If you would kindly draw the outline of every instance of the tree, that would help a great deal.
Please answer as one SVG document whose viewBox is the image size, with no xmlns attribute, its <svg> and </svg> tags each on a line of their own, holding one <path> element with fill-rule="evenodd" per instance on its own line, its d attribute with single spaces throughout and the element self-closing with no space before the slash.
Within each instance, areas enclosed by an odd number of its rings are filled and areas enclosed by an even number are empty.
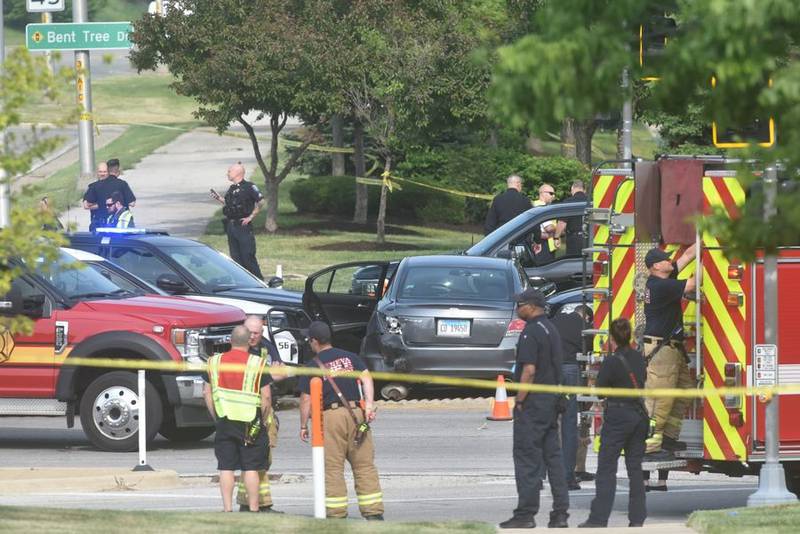
<svg viewBox="0 0 800 534">
<path fill-rule="evenodd" d="M 13 184 L 13 178 L 28 171 L 35 159 L 42 157 L 57 147 L 59 142 L 58 138 L 43 138 L 41 129 L 32 127 L 28 133 L 18 133 L 22 127 L 22 110 L 25 105 L 39 96 L 56 101 L 66 77 L 66 72 L 56 77 L 50 74 L 42 58 L 33 58 L 24 47 L 18 47 L 7 56 L 0 82 L 0 129 L 6 133 L 6 148 L 0 155 L 0 167 L 5 173 L 5 180 L 9 187 Z M 19 196 L 14 195 L 10 220 L 10 225 L 0 230 L 0 285 L 0 295 L 7 295 L 12 283 L 24 270 L 8 260 L 17 259 L 28 265 L 41 265 L 45 268 L 53 262 L 58 254 L 58 245 L 65 244 L 65 240 L 59 232 L 43 230 L 43 225 L 54 226 L 55 222 L 53 215 L 36 207 L 25 207 Z M 31 320 L 23 316 L 0 315 L 0 332 L 29 332 L 32 326 Z"/>
<path fill-rule="evenodd" d="M 220 134 L 228 130 L 232 123 L 239 123 L 248 134 L 256 160 L 264 178 L 266 205 L 266 231 L 277 231 L 278 189 L 305 150 L 317 137 L 317 127 L 326 121 L 329 110 L 334 109 L 327 60 L 335 54 L 316 27 L 308 21 L 321 18 L 314 10 L 326 10 L 331 6 L 326 2 L 303 2 L 288 0 L 182 0 L 180 9 L 169 10 L 165 16 L 146 16 L 135 22 L 132 40 L 136 46 L 131 53 L 131 61 L 140 71 L 165 65 L 176 78 L 172 85 L 177 93 L 195 98 L 199 105 L 195 115 L 215 127 Z M 279 169 L 279 137 L 290 116 L 299 117 L 308 125 L 303 142 Z M 253 114 L 257 119 L 268 118 L 271 136 L 268 142 L 269 159 L 265 162 Z"/>
<path fill-rule="evenodd" d="M 664 112 L 681 116 L 705 91 L 709 95 L 699 112 L 707 125 L 714 119 L 721 128 L 736 127 L 750 123 L 754 117 L 776 116 L 778 123 L 778 145 L 771 149 L 753 148 L 736 153 L 744 159 L 759 158 L 761 167 L 779 163 L 790 181 L 795 181 L 800 167 L 800 64 L 793 59 L 800 36 L 800 5 L 792 0 L 765 0 L 745 3 L 738 0 L 697 0 L 676 2 L 652 0 L 617 0 L 613 2 L 596 2 L 589 0 L 564 0 L 547 4 L 536 12 L 538 34 L 524 36 L 515 43 L 500 49 L 491 99 L 499 113 L 513 124 L 539 131 L 556 127 L 566 117 L 589 119 L 597 112 L 618 109 L 626 96 L 619 88 L 620 74 L 627 68 L 634 80 L 643 74 L 633 49 L 639 25 L 657 12 L 671 11 L 678 22 L 678 34 L 666 45 L 659 81 L 652 86 L 654 103 Z M 712 218 L 710 223 L 733 255 L 743 259 L 751 259 L 759 247 L 772 249 L 781 243 L 795 242 L 800 229 L 800 203 L 789 187 L 778 199 L 778 215 L 765 223 L 757 211 L 749 210 L 733 222 L 724 217 Z M 742 166 L 739 175 L 746 185 L 752 180 L 752 169 Z M 711 75 L 717 79 L 716 89 L 708 91 Z"/>
</svg>

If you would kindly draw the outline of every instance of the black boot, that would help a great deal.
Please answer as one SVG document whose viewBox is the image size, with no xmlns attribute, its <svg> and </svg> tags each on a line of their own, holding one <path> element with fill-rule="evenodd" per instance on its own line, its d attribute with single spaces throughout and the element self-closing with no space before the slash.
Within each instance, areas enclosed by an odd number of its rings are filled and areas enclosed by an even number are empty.
<svg viewBox="0 0 800 534">
<path fill-rule="evenodd" d="M 552 511 L 550 514 L 550 520 L 548 524 L 548 528 L 568 528 L 568 522 L 567 522 L 569 515 L 566 511 Z"/>
<path fill-rule="evenodd" d="M 535 528 L 536 525 L 534 520 L 532 517 L 528 518 L 520 517 L 515 516 L 499 524 L 499 528 L 505 529 L 528 528 Z"/>
</svg>

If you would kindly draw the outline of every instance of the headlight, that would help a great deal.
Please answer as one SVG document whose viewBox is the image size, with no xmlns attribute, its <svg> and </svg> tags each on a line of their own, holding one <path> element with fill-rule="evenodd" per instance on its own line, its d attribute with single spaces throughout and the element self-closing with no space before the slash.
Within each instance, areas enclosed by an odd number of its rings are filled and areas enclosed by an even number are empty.
<svg viewBox="0 0 800 534">
<path fill-rule="evenodd" d="M 200 353 L 200 332 L 197 330 L 176 328 L 172 330 L 172 342 L 183 358 L 199 357 Z"/>
<path fill-rule="evenodd" d="M 559 313 L 562 314 L 569 314 L 575 312 L 575 311 L 578 307 L 582 305 L 582 303 L 566 303 L 560 308 Z"/>
</svg>

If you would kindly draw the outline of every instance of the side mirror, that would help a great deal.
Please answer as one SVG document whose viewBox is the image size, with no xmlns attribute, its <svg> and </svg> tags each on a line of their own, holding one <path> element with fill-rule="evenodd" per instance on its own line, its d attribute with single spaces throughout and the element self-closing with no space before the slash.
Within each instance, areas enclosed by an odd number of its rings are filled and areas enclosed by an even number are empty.
<svg viewBox="0 0 800 534">
<path fill-rule="evenodd" d="M 46 299 L 44 295 L 34 295 L 22 299 L 21 308 L 18 312 L 31 318 L 40 318 L 44 316 L 44 311 Z"/>
<path fill-rule="evenodd" d="M 541 277 L 537 276 L 533 276 L 529 278 L 529 284 L 534 288 L 542 292 L 545 297 L 547 297 L 555 293 L 557 288 L 556 284 Z"/>
<path fill-rule="evenodd" d="M 499 258 L 506 259 L 511 259 L 512 257 L 512 250 L 510 249 L 502 249 L 497 252 L 496 256 Z"/>
<path fill-rule="evenodd" d="M 0 315 L 9 315 L 9 316 L 17 314 L 15 310 L 14 302 L 11 300 L 0 300 Z M 7 299 L 10 297 L 3 297 Z"/>
<path fill-rule="evenodd" d="M 156 286 L 165 291 L 172 294 L 181 294 L 187 292 L 189 288 L 183 280 L 173 273 L 166 273 L 159 276 L 156 281 Z"/>
<path fill-rule="evenodd" d="M 270 288 L 282 288 L 284 282 L 282 277 L 274 276 L 267 281 L 267 286 Z"/>
</svg>

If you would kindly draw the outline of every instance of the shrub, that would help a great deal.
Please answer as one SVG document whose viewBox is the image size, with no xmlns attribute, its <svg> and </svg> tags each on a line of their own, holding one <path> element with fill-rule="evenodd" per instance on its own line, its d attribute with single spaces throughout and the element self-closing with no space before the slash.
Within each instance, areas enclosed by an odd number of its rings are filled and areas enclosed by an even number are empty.
<svg viewBox="0 0 800 534">
<path fill-rule="evenodd" d="M 568 196 L 571 183 L 576 179 L 589 179 L 589 171 L 578 161 L 560 157 L 538 157 L 513 149 L 482 146 L 471 146 L 464 148 L 427 148 L 405 154 L 405 160 L 398 165 L 397 172 L 399 176 L 427 182 L 461 191 L 478 193 L 495 194 L 505 190 L 505 179 L 514 172 L 524 178 L 524 192 L 533 199 L 538 196 L 538 187 L 545 182 L 553 183 L 560 199 Z M 489 201 L 467 198 L 464 202 L 464 219 L 473 222 L 482 222 L 489 207 Z"/>
<path fill-rule="evenodd" d="M 402 184 L 402 189 L 390 192 L 387 203 L 387 216 L 396 219 L 400 218 L 420 221 L 458 224 L 464 222 L 464 202 L 462 198 L 412 184 Z M 353 177 L 338 176 L 304 178 L 293 183 L 289 196 L 299 211 L 326 214 L 342 217 L 352 217 L 355 203 L 355 181 Z M 377 214 L 380 192 L 380 187 L 372 186 L 368 188 L 369 200 L 369 217 L 374 218 Z"/>
</svg>

